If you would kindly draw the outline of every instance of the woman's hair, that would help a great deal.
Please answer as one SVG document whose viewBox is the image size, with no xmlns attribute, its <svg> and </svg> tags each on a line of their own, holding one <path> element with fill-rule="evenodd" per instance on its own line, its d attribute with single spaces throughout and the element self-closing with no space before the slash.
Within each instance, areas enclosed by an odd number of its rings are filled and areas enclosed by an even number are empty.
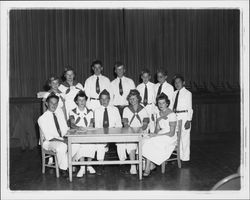
<svg viewBox="0 0 250 200">
<path fill-rule="evenodd" d="M 69 65 L 65 67 L 64 70 L 63 75 L 65 76 L 68 71 L 72 71 L 74 74 L 75 77 L 76 75 L 75 70 L 70 66 Z"/>
<path fill-rule="evenodd" d="M 136 96 L 138 100 L 138 103 L 140 103 L 142 99 L 142 97 L 140 95 L 139 91 L 135 89 L 134 89 L 130 90 L 130 91 L 127 97 L 127 100 L 128 102 L 131 96 Z"/>
<path fill-rule="evenodd" d="M 74 102 L 76 103 L 78 99 L 78 97 L 85 97 L 85 100 L 89 99 L 88 98 L 85 92 L 83 91 L 79 91 L 74 98 Z"/>
<path fill-rule="evenodd" d="M 169 98 L 168 97 L 165 93 L 161 93 L 161 94 L 157 96 L 156 101 L 157 107 L 158 105 L 158 101 L 161 100 L 165 100 L 165 101 L 167 105 L 167 108 L 169 106 L 170 102 Z"/>
</svg>

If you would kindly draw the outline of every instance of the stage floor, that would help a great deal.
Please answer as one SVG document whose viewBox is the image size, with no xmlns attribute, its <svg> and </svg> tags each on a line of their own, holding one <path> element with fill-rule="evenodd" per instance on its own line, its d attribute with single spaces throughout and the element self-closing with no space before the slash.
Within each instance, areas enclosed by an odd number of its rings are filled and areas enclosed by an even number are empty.
<svg viewBox="0 0 250 200">
<path fill-rule="evenodd" d="M 240 143 L 239 139 L 229 139 L 231 140 L 211 141 L 193 141 L 191 147 L 191 160 L 189 164 L 185 163 L 183 167 L 179 169 L 176 162 L 168 163 L 166 166 L 166 170 L 165 174 L 161 174 L 161 168 L 158 166 L 156 171 L 152 172 L 151 176 L 144 178 L 140 181 L 137 175 L 128 175 L 121 172 L 120 169 L 124 169 L 124 166 L 123 167 L 115 165 L 111 166 L 105 166 L 102 175 L 93 175 L 89 174 L 85 175 L 81 178 L 77 178 L 75 172 L 73 175 L 73 183 L 69 182 L 68 178 L 61 177 L 57 179 L 55 176 L 55 169 L 47 169 L 44 175 L 41 172 L 41 163 L 40 148 L 38 147 L 32 150 L 23 151 L 19 148 L 14 148 L 10 149 L 10 169 L 9 173 L 10 189 L 13 190 L 189 190 L 210 190 L 214 184 L 223 178 L 236 172 L 240 164 Z M 113 159 L 117 156 L 111 146 L 109 159 Z M 95 165 L 96 170 L 101 168 Z M 125 168 L 130 169 L 127 165 Z"/>
</svg>

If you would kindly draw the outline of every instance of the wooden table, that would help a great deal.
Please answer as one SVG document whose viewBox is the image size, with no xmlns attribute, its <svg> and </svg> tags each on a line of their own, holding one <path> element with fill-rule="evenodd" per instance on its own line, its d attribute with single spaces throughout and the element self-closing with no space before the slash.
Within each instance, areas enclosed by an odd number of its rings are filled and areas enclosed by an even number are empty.
<svg viewBox="0 0 250 200">
<path fill-rule="evenodd" d="M 141 129 L 137 128 L 97 128 L 95 129 L 90 129 L 86 131 L 83 131 L 69 130 L 67 134 L 65 135 L 68 139 L 68 157 L 69 175 L 69 179 L 71 183 L 72 181 L 72 166 L 75 165 L 103 165 L 126 164 L 138 164 L 139 166 L 139 178 L 141 181 L 142 177 L 142 133 Z M 84 162 L 76 161 L 78 162 L 72 161 L 72 144 L 77 143 L 77 144 L 82 143 L 80 144 L 103 143 L 109 143 L 111 142 L 120 143 L 118 142 L 127 143 L 138 143 L 138 155 L 139 153 L 138 159 L 133 161 L 131 160 L 119 161 L 121 160 L 113 161 L 82 161 Z"/>
</svg>

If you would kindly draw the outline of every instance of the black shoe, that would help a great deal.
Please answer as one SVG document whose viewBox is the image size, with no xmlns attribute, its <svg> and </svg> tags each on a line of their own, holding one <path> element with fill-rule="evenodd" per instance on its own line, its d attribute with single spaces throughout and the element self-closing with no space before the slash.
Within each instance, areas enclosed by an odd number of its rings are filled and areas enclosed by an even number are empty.
<svg viewBox="0 0 250 200">
<path fill-rule="evenodd" d="M 69 174 L 68 171 L 69 170 L 61 170 L 60 168 L 60 173 L 62 177 L 67 178 Z"/>
</svg>

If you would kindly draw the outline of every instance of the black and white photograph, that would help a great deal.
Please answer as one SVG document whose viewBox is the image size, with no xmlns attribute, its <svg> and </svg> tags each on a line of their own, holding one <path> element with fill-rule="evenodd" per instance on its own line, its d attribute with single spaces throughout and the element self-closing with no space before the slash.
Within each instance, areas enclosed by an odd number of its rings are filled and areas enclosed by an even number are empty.
<svg viewBox="0 0 250 200">
<path fill-rule="evenodd" d="M 206 199 L 249 199 L 249 1 L 217 1 L 25 1 L 6 1 L 0 3 L 1 14 L 1 199 Z"/>
</svg>

